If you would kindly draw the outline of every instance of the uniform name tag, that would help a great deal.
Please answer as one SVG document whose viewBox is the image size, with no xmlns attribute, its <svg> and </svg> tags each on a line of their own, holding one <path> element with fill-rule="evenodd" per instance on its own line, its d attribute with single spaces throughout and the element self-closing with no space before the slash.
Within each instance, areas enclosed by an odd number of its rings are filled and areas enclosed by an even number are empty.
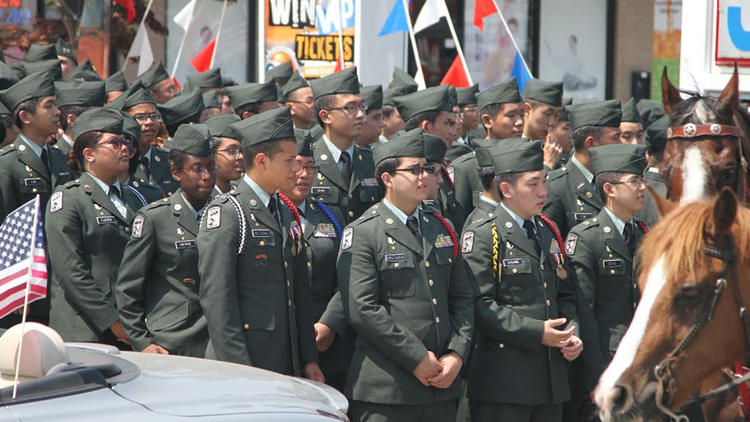
<svg viewBox="0 0 750 422">
<path fill-rule="evenodd" d="M 575 213 L 574 216 L 575 220 L 578 221 L 583 221 L 591 217 L 592 215 L 592 213 Z"/>
<path fill-rule="evenodd" d="M 604 268 L 619 268 L 623 266 L 623 260 L 621 259 L 605 259 L 602 264 Z"/>
<path fill-rule="evenodd" d="M 175 248 L 179 250 L 180 249 L 195 248 L 196 246 L 196 241 L 194 240 L 183 240 L 179 241 L 175 241 Z"/>
<path fill-rule="evenodd" d="M 252 237 L 256 237 L 267 238 L 271 237 L 271 231 L 268 229 L 252 229 L 251 232 Z"/>
<path fill-rule="evenodd" d="M 452 247 L 454 244 L 451 237 L 446 235 L 438 235 L 436 238 L 435 243 L 435 247 L 438 248 Z"/>
<path fill-rule="evenodd" d="M 361 185 L 364 186 L 370 187 L 374 187 L 378 186 L 377 180 L 374 178 L 365 178 L 361 180 Z"/>
<path fill-rule="evenodd" d="M 41 178 L 24 178 L 24 185 L 28 187 L 35 187 L 39 186 L 43 184 L 43 182 Z"/>
<path fill-rule="evenodd" d="M 110 215 L 108 216 L 100 216 L 96 218 L 99 225 L 106 224 L 112 224 L 116 222 L 116 220 L 114 216 Z"/>
<path fill-rule="evenodd" d="M 317 238 L 336 238 L 336 232 L 333 224 L 322 223 L 317 225 L 313 236 Z"/>
<path fill-rule="evenodd" d="M 400 253 L 398 254 L 386 254 L 385 256 L 387 264 L 388 263 L 405 262 L 407 258 L 405 253 Z"/>
<path fill-rule="evenodd" d="M 312 187 L 311 192 L 312 195 L 329 195 L 331 192 L 331 188 L 329 187 Z"/>
<path fill-rule="evenodd" d="M 514 266 L 518 266 L 523 264 L 523 258 L 510 258 L 508 259 L 503 259 L 502 264 L 504 266 L 509 267 Z"/>
</svg>

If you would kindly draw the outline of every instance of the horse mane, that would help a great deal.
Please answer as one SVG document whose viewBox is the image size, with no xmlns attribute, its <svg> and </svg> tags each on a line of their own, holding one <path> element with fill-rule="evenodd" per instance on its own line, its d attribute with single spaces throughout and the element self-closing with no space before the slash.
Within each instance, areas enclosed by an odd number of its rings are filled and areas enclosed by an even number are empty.
<svg viewBox="0 0 750 422">
<path fill-rule="evenodd" d="M 675 209 L 662 218 L 659 223 L 654 226 L 644 238 L 638 250 L 638 256 L 641 269 L 651 268 L 663 255 L 666 267 L 674 270 L 670 274 L 695 274 L 696 265 L 699 257 L 703 252 L 706 241 L 708 230 L 713 224 L 714 201 L 710 200 L 689 203 Z M 750 211 L 742 206 L 738 206 L 732 233 L 734 237 L 736 257 L 745 257 L 750 249 Z M 734 230 L 738 225 L 741 230 Z"/>
<path fill-rule="evenodd" d="M 689 97 L 679 103 L 672 106 L 671 122 L 671 126 L 680 126 L 688 123 L 703 124 L 720 123 L 718 124 L 733 125 L 732 115 L 726 115 L 718 110 L 719 106 L 719 102 L 717 98 L 705 95 L 701 93 L 692 91 L 680 90 Z"/>
</svg>

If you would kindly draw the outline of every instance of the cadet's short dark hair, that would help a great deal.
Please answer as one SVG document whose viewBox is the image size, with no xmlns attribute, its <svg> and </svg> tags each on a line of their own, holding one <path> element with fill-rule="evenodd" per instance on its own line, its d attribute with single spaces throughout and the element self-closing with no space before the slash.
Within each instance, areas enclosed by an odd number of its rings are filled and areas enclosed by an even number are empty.
<svg viewBox="0 0 750 422">
<path fill-rule="evenodd" d="M 245 160 L 246 168 L 249 169 L 253 168 L 254 164 L 254 159 L 258 154 L 262 153 L 271 158 L 276 154 L 282 151 L 281 142 L 289 141 L 290 142 L 296 142 L 292 137 L 287 139 L 278 139 L 260 142 L 243 149 L 243 153 Z"/>
<path fill-rule="evenodd" d="M 68 128 L 67 117 L 71 114 L 77 117 L 78 116 L 89 109 L 90 107 L 86 106 L 76 105 L 67 105 L 65 106 L 60 106 L 59 108 L 61 113 L 60 118 L 60 123 L 61 127 L 65 132 Z"/>
<path fill-rule="evenodd" d="M 489 191 L 493 188 L 495 176 L 494 168 L 491 166 L 486 167 L 478 167 L 477 172 L 483 188 L 485 191 Z"/>
<path fill-rule="evenodd" d="M 14 119 L 14 123 L 17 128 L 22 129 L 23 124 L 20 118 L 20 112 L 26 111 L 32 114 L 32 115 L 36 113 L 36 109 L 40 99 L 39 97 L 35 97 L 24 101 L 19 104 L 15 109 L 13 113 Z"/>
<path fill-rule="evenodd" d="M 426 111 L 417 114 L 409 119 L 405 124 L 404 130 L 407 131 L 420 127 L 423 121 L 427 121 L 430 123 L 434 124 L 436 120 L 440 113 L 440 111 Z"/>
<path fill-rule="evenodd" d="M 103 134 L 103 132 L 95 131 L 90 131 L 80 135 L 74 140 L 74 144 L 68 153 L 66 160 L 69 168 L 76 173 L 81 173 L 86 170 L 84 165 L 83 156 L 83 150 L 87 148 L 95 148 Z"/>
<path fill-rule="evenodd" d="M 235 109 L 235 114 L 241 118 L 243 118 L 243 113 L 248 112 L 254 114 L 260 114 L 260 109 L 263 103 L 262 101 L 258 101 L 260 102 L 255 102 L 242 105 Z"/>
<path fill-rule="evenodd" d="M 324 128 L 324 124 L 320 117 L 320 111 L 330 109 L 336 105 L 336 94 L 329 94 L 318 97 L 314 101 L 314 105 L 313 105 L 317 121 Z"/>
<path fill-rule="evenodd" d="M 387 158 L 379 162 L 375 170 L 375 174 L 378 185 L 384 194 L 386 188 L 381 177 L 383 173 L 393 174 L 400 164 L 401 162 L 400 158 L 393 157 L 395 158 Z"/>
<path fill-rule="evenodd" d="M 511 173 L 502 173 L 495 176 L 495 183 L 499 197 L 501 198 L 501 201 L 505 199 L 500 188 L 500 183 L 506 182 L 510 184 L 515 187 L 518 181 L 523 173 L 521 172 L 513 172 Z"/>
<path fill-rule="evenodd" d="M 596 188 L 597 193 L 602 201 L 602 203 L 606 203 L 606 199 L 607 197 L 604 191 L 604 183 L 618 183 L 621 177 L 627 173 L 619 172 L 613 172 L 602 172 L 595 176 L 594 180 L 594 184 Z"/>
<path fill-rule="evenodd" d="M 481 120 L 481 116 L 485 114 L 489 114 L 490 118 L 494 119 L 501 109 L 503 105 L 503 103 L 494 103 L 492 104 L 488 104 L 481 108 L 479 115 L 480 117 L 480 122 Z"/>
<path fill-rule="evenodd" d="M 594 126 L 588 125 L 577 128 L 572 131 L 572 136 L 574 147 L 576 151 L 581 151 L 585 149 L 585 140 L 590 136 L 594 137 L 598 141 L 600 140 L 602 132 L 602 126 Z"/>
<path fill-rule="evenodd" d="M 170 149 L 168 155 L 168 159 L 170 163 L 172 170 L 183 170 L 186 157 L 190 155 L 182 151 L 175 149 Z M 211 152 L 209 156 L 214 159 L 215 150 L 216 144 L 214 138 L 210 142 L 211 148 Z"/>
</svg>

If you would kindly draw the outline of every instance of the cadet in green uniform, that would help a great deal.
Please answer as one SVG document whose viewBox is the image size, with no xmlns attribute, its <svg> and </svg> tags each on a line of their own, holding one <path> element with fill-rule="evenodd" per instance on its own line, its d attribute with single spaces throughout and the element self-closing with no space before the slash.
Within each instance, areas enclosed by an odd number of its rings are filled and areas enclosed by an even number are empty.
<svg viewBox="0 0 750 422">
<path fill-rule="evenodd" d="M 523 104 L 515 77 L 479 93 L 477 97 L 481 122 L 486 131 L 487 143 L 478 139 L 472 140 L 475 145 L 489 145 L 503 139 L 520 137 L 524 126 L 523 113 Z M 454 180 L 456 200 L 468 215 L 475 206 L 479 193 L 484 189 L 477 173 L 478 167 L 474 154 L 469 153 L 453 161 L 448 169 Z"/>
<path fill-rule="evenodd" d="M 168 152 L 152 144 L 156 139 L 160 123 L 162 119 L 157 107 L 156 102 L 140 81 L 136 81 L 121 97 L 106 106 L 132 115 L 141 126 L 141 137 L 139 147 L 139 162 L 135 174 L 137 178 L 148 181 L 157 185 L 168 195 L 174 192 L 177 188 L 177 183 L 171 178 L 171 171 L 168 161 Z"/>
<path fill-rule="evenodd" d="M 139 212 L 133 220 L 131 236 L 125 249 L 115 291 L 118 311 L 134 350 L 162 354 L 174 354 L 201 357 L 205 354 L 208 338 L 206 323 L 199 301 L 198 251 L 196 242 L 202 210 L 213 193 L 215 174 L 214 152 L 211 146 L 212 137 L 206 125 L 182 125 L 176 132 L 174 146 L 170 152 L 170 162 L 173 168 L 173 176 L 181 188 L 169 197 L 151 204 Z"/>
<path fill-rule="evenodd" d="M 597 146 L 620 143 L 620 132 L 619 128 L 621 116 L 620 103 L 617 99 L 608 101 L 573 105 L 568 108 L 575 152 L 567 165 L 553 171 L 548 175 L 549 191 L 543 213 L 556 224 L 564 237 L 574 225 L 598 214 L 603 205 L 600 198 L 594 192 L 592 168 L 587 149 Z"/>
<path fill-rule="evenodd" d="M 220 68 L 213 68 L 200 73 L 192 74 L 187 76 L 187 87 L 201 90 L 202 95 L 203 94 L 211 92 L 216 92 L 221 96 L 223 96 L 223 88 L 222 77 Z"/>
<path fill-rule="evenodd" d="M 205 106 L 201 92 L 197 88 L 185 89 L 178 95 L 163 104 L 157 105 L 158 110 L 166 127 L 170 137 L 174 137 L 175 132 L 180 125 L 187 123 L 199 123 L 200 118 Z M 171 144 L 168 140 L 164 145 Z"/>
<path fill-rule="evenodd" d="M 70 74 L 78 64 L 78 60 L 72 49 L 71 45 L 66 42 L 61 38 L 58 38 L 54 46 L 57 53 L 57 57 L 61 62 L 61 66 L 63 73 L 63 78 L 68 78 Z"/>
<path fill-rule="evenodd" d="M 283 85 L 287 83 L 292 76 L 294 69 L 291 61 L 287 61 L 273 67 L 266 71 L 265 76 L 265 82 L 274 82 L 278 87 L 282 87 Z"/>
<path fill-rule="evenodd" d="M 310 131 L 295 128 L 297 143 L 297 158 L 300 168 L 293 187 L 279 191 L 290 199 L 299 213 L 304 235 L 308 260 L 311 264 L 308 268 L 311 285 L 313 321 L 315 321 L 316 341 L 320 357 L 320 366 L 327 383 L 343 392 L 353 348 L 353 333 L 348 330 L 340 298 L 335 268 L 341 234 L 343 230 L 343 214 L 335 207 L 328 207 L 321 201 L 312 201 L 308 197 L 317 169 L 312 151 L 313 137 Z"/>
<path fill-rule="evenodd" d="M 106 108 L 96 108 L 83 113 L 76 121 L 74 132 L 75 139 L 70 162 L 72 169 L 81 172 L 80 178 L 55 189 L 47 208 L 45 229 L 48 242 L 51 273 L 51 300 L 50 325 L 67 341 L 101 342 L 115 344 L 116 340 L 128 341 L 115 306 L 114 289 L 124 248 L 130 235 L 130 226 L 135 214 L 127 205 L 126 197 L 131 195 L 130 191 L 122 188 L 117 176 L 128 166 L 130 142 L 122 136 L 123 118 L 119 111 Z"/>
<path fill-rule="evenodd" d="M 106 103 L 109 103 L 119 98 L 128 88 L 128 84 L 126 80 L 122 71 L 117 71 L 111 75 L 105 81 Z"/>
<path fill-rule="evenodd" d="M 550 131 L 547 141 L 556 144 L 562 151 L 559 159 L 554 167 L 550 169 L 556 169 L 567 164 L 573 152 L 571 129 L 567 108 L 572 104 L 572 99 L 568 98 L 569 99 L 563 99 L 563 105 L 560 111 L 558 121 L 557 123 Z"/>
<path fill-rule="evenodd" d="M 396 66 L 393 72 L 391 81 L 384 91 L 383 104 L 384 127 L 381 133 L 380 142 L 385 142 L 396 133 L 400 131 L 404 128 L 404 122 L 397 109 L 394 102 L 394 98 L 412 93 L 418 91 L 418 84 L 411 76 Z"/>
<path fill-rule="evenodd" d="M 383 95 L 382 86 L 378 85 L 366 86 L 361 88 L 360 93 L 364 103 L 367 108 L 366 115 L 362 130 L 360 134 L 354 142 L 360 147 L 369 149 L 374 146 L 379 142 L 379 137 L 384 125 L 382 107 Z"/>
<path fill-rule="evenodd" d="M 644 137 L 645 133 L 640 114 L 638 112 L 635 100 L 632 97 L 622 104 L 622 116 L 620 126 L 621 135 L 620 136 L 621 143 L 630 144 L 639 144 L 643 145 L 645 141 Z"/>
<path fill-rule="evenodd" d="M 308 263 L 301 225 L 288 198 L 275 192 L 289 187 L 295 181 L 298 169 L 296 143 L 289 109 L 282 108 L 263 113 L 233 124 L 230 128 L 238 133 L 232 138 L 241 139 L 248 170 L 236 189 L 215 199 L 204 213 L 197 240 L 199 256 L 200 302 L 206 317 L 210 339 L 206 354 L 208 358 L 254 366 L 288 375 L 303 376 L 316 380 L 325 381 L 319 367 L 314 335 Z"/>
<path fill-rule="evenodd" d="M 212 135 L 217 139 L 216 152 L 216 185 L 214 189 L 214 195 L 218 195 L 229 192 L 233 186 L 232 184 L 240 180 L 245 170 L 245 162 L 241 144 L 239 139 L 228 137 L 235 132 L 228 130 L 230 125 L 241 120 L 236 114 L 221 114 L 211 118 L 205 123 Z"/>
<path fill-rule="evenodd" d="M 312 90 L 308 82 L 302 77 L 298 71 L 295 71 L 286 83 L 280 89 L 279 93 L 284 104 L 289 107 L 293 118 L 295 128 L 308 129 L 317 123 L 314 108 L 314 98 Z"/>
<path fill-rule="evenodd" d="M 539 140 L 546 141 L 549 129 L 554 126 L 557 122 L 560 110 L 562 106 L 562 94 L 563 86 L 562 82 L 547 82 L 535 79 L 531 79 L 526 84 L 524 88 L 523 98 L 524 116 L 524 127 L 523 136 L 531 140 Z"/>
<path fill-rule="evenodd" d="M 446 148 L 450 148 L 452 140 L 456 139 L 456 124 L 449 86 L 444 85 L 433 87 L 393 99 L 402 117 L 406 121 L 404 129 L 409 131 L 415 128 L 421 128 L 424 132 L 438 137 L 446 144 Z M 460 231 L 466 216 L 465 211 L 456 200 L 454 190 L 453 179 L 447 169 L 447 164 L 444 159 L 438 170 L 444 175 L 440 188 L 440 194 L 436 203 L 436 207 L 443 216 L 451 220 L 455 227 Z"/>
<path fill-rule="evenodd" d="M 662 197 L 666 197 L 667 191 L 665 182 L 661 176 L 659 170 L 659 165 L 663 159 L 663 155 L 667 140 L 666 137 L 666 131 L 670 121 L 669 116 L 662 116 L 647 128 L 645 136 L 645 142 L 648 154 L 648 165 L 644 174 L 646 182 L 651 187 Z M 647 226 L 651 227 L 660 220 L 660 216 L 653 198 L 650 194 L 646 194 L 646 202 L 643 209 L 635 214 L 636 218 L 644 222 Z"/>
<path fill-rule="evenodd" d="M 468 396 L 469 396 L 472 421 L 560 421 L 562 414 L 562 403 L 570 398 L 565 360 L 575 360 L 583 348 L 572 321 L 566 328 L 566 322 L 577 320 L 575 292 L 567 281 L 561 251 L 562 241 L 554 224 L 539 214 L 543 206 L 547 191 L 541 141 L 501 143 L 493 147 L 492 152 L 497 188 L 501 195 L 501 204 L 487 218 L 469 223 L 462 234 L 462 251 L 476 292 L 477 346 L 471 367 Z"/>
<path fill-rule="evenodd" d="M 277 108 L 281 106 L 278 100 L 278 90 L 276 84 L 271 81 L 266 83 L 249 83 L 225 88 L 225 93 L 229 98 L 235 114 L 244 119 L 271 109 Z"/>
<path fill-rule="evenodd" d="M 150 66 L 145 72 L 137 77 L 136 81 L 141 81 L 155 101 L 156 104 L 163 104 L 180 94 L 180 90 L 176 85 L 165 68 L 161 61 L 157 61 Z"/>
<path fill-rule="evenodd" d="M 581 321 L 586 348 L 583 352 L 579 375 L 583 393 L 593 392 L 600 376 L 611 360 L 632 319 L 639 298 L 635 270 L 635 251 L 647 229 L 644 224 L 632 217 L 634 213 L 642 209 L 647 193 L 643 174 L 646 167 L 645 147 L 641 145 L 618 144 L 592 148 L 589 153 L 595 172 L 595 184 L 600 197 L 605 205 L 597 216 L 586 220 L 572 228 L 566 238 L 565 249 L 571 268 L 572 281 L 577 283 L 583 293 L 580 316 L 587 315 L 586 321 Z M 587 420 L 596 410 L 587 393 L 583 395 L 578 409 L 578 420 Z"/>
<path fill-rule="evenodd" d="M 133 117 L 128 114 L 123 114 L 123 136 L 130 141 L 129 150 L 130 148 L 129 157 L 130 156 L 128 169 L 123 170 L 119 176 L 120 183 L 122 184 L 123 188 L 128 190 L 134 195 L 123 198 L 133 211 L 138 211 L 144 206 L 150 203 L 165 198 L 164 194 L 158 186 L 142 179 L 138 178 L 134 175 L 137 169 L 139 156 L 138 151 L 138 147 L 140 140 L 140 125 Z M 135 199 L 134 201 L 128 201 L 128 198 Z"/>
<path fill-rule="evenodd" d="M 478 127 L 478 110 L 476 94 L 479 92 L 478 83 L 470 87 L 456 89 L 457 99 L 457 103 L 462 124 L 460 128 L 458 140 L 452 144 L 450 149 L 446 153 L 446 160 L 450 163 L 459 157 L 473 151 L 472 134 L 470 132 Z"/>
<path fill-rule="evenodd" d="M 93 65 L 89 59 L 87 59 L 77 66 L 73 71 L 69 73 L 66 79 L 72 81 L 99 82 L 103 80 L 96 71 Z"/>
<path fill-rule="evenodd" d="M 205 123 L 209 119 L 217 115 L 221 114 L 221 103 L 224 97 L 215 90 L 202 94 L 203 101 L 205 108 L 201 114 L 199 121 L 201 123 Z"/>
<path fill-rule="evenodd" d="M 104 105 L 105 97 L 104 82 L 58 81 L 55 85 L 57 104 L 61 114 L 60 119 L 60 125 L 63 132 L 61 136 L 53 146 L 66 155 L 73 145 L 73 129 L 75 120 L 78 116 L 92 107 L 100 107 Z"/>
<path fill-rule="evenodd" d="M 352 67 L 313 81 L 311 85 L 315 98 L 315 108 L 318 120 L 325 132 L 315 143 L 313 148 L 315 161 L 319 168 L 311 193 L 311 200 L 322 201 L 327 205 L 338 207 L 347 222 L 352 221 L 358 217 L 370 206 L 380 200 L 382 194 L 374 177 L 375 166 L 373 162 L 371 151 L 358 147 L 354 141 L 361 134 L 366 114 L 366 107 L 361 97 L 356 67 Z"/>
<path fill-rule="evenodd" d="M 426 177 L 431 171 L 424 158 L 423 131 L 414 130 L 397 135 L 375 149 L 378 180 L 386 192 L 385 198 L 344 230 L 337 265 L 342 299 L 348 321 L 358 334 L 346 389 L 350 401 L 350 415 L 353 421 L 455 421 L 457 399 L 460 393 L 458 375 L 463 362 L 468 358 L 474 312 L 463 260 L 458 252 L 456 236 L 451 225 L 438 214 L 419 207 L 421 201 L 426 199 Z"/>
</svg>

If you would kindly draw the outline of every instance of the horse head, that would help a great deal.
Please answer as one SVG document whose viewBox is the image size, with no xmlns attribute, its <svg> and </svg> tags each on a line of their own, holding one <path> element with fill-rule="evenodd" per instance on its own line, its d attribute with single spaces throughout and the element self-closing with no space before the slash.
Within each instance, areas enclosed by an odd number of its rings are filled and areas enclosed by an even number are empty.
<svg viewBox="0 0 750 422">
<path fill-rule="evenodd" d="M 750 286 L 740 286 L 740 275 L 750 272 L 750 210 L 740 207 L 734 193 L 725 187 L 713 201 L 697 201 L 673 210 L 651 230 L 639 249 L 641 268 L 638 284 L 643 294 L 632 321 L 612 361 L 601 377 L 594 396 L 604 422 L 680 420 L 680 407 L 693 395 L 699 392 L 702 381 L 746 355 L 746 330 L 740 316 L 740 309 L 750 302 Z"/>
</svg>

